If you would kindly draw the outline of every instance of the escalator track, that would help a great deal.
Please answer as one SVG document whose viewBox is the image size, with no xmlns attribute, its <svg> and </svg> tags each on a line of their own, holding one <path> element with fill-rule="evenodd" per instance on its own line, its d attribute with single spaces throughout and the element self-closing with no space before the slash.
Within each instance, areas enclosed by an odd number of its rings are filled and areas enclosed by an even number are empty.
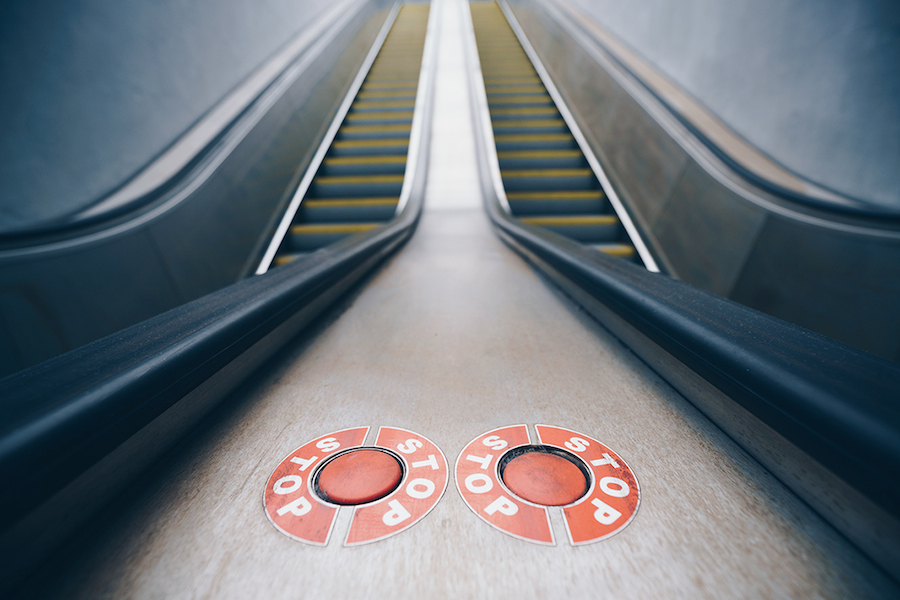
<svg viewBox="0 0 900 600">
<path fill-rule="evenodd" d="M 297 192 L 301 201 L 295 213 L 284 216 L 290 223 L 283 240 L 275 239 L 269 247 L 278 247 L 271 264 L 279 266 L 352 235 L 367 232 L 394 218 L 398 208 L 408 161 L 409 146 L 429 12 L 428 4 L 406 4 L 401 6 L 394 22 L 337 132 L 308 186 L 301 185 Z"/>
<path fill-rule="evenodd" d="M 509 209 L 521 222 L 556 232 L 607 254 L 644 264 L 601 184 L 532 62 L 496 3 L 471 3 L 471 12 L 502 180 Z"/>
</svg>

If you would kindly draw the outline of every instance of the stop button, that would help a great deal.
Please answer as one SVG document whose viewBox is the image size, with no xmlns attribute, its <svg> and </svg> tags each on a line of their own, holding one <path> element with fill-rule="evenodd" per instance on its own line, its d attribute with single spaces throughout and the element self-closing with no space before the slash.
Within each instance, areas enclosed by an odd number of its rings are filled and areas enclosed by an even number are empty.
<svg viewBox="0 0 900 600">
<path fill-rule="evenodd" d="M 374 449 L 360 449 L 341 454 L 323 466 L 318 475 L 316 483 L 317 491 L 326 501 L 342 505 L 360 505 L 377 500 L 393 492 L 399 484 L 403 475 L 402 466 L 398 460 L 386 452 Z"/>
<path fill-rule="evenodd" d="M 503 427 L 483 433 L 464 447 L 456 463 L 456 483 L 463 500 L 473 513 L 496 529 L 522 540 L 545 545 L 555 545 L 555 539 L 549 511 L 561 511 L 569 542 L 576 546 L 601 541 L 624 529 L 635 518 L 640 502 L 640 490 L 635 474 L 620 455 L 594 438 L 566 428 L 536 424 L 534 440 L 524 424 Z"/>
<path fill-rule="evenodd" d="M 570 458 L 559 450 L 546 446 L 525 446 L 518 452 L 512 451 L 499 466 L 501 478 L 510 491 L 526 501 L 545 506 L 561 506 L 574 503 L 589 491 L 589 478 L 578 465 L 574 457 Z"/>
<path fill-rule="evenodd" d="M 353 546 L 374 542 L 401 533 L 425 517 L 436 505 L 445 491 L 449 478 L 449 471 L 445 456 L 433 442 L 418 433 L 395 427 L 379 427 L 373 446 L 363 446 L 369 431 L 369 427 L 357 427 L 329 433 L 309 441 L 285 457 L 270 476 L 263 497 L 264 513 L 277 530 L 298 541 L 319 546 L 327 545 L 339 511 L 352 511 L 344 545 Z"/>
</svg>

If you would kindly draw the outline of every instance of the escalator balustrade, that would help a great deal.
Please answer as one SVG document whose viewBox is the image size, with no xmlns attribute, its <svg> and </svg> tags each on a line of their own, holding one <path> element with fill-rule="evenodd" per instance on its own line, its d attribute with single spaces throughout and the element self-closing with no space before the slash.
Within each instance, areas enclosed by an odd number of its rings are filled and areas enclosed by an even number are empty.
<svg viewBox="0 0 900 600">
<path fill-rule="evenodd" d="M 502 179 L 511 213 L 527 224 L 546 228 L 611 255 L 639 262 L 637 254 L 596 177 L 515 34 L 496 3 L 473 2 L 470 6 Z"/>
<path fill-rule="evenodd" d="M 424 46 L 429 10 L 428 4 L 409 4 L 402 7 L 310 187 L 274 260 L 273 266 L 285 264 L 303 255 L 351 235 L 368 231 L 394 217 L 403 183 L 412 121 Z"/>
</svg>

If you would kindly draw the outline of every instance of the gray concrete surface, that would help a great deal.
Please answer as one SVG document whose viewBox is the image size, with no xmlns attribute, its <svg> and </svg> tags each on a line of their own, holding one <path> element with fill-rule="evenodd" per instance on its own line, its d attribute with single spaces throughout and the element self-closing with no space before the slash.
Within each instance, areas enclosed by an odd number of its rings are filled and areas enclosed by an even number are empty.
<svg viewBox="0 0 900 600">
<path fill-rule="evenodd" d="M 828 188 L 900 211 L 900 34 L 900 5 L 889 0 L 820 1 L 812 0 L 741 0 L 726 2 L 710 0 L 622 2 L 615 0 L 568 0 L 633 49 L 752 144 L 788 168 Z"/>
</svg>

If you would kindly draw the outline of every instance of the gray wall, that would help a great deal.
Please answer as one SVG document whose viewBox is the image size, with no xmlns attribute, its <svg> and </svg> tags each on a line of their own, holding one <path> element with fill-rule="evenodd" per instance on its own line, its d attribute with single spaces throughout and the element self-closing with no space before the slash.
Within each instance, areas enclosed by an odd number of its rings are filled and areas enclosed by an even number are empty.
<svg viewBox="0 0 900 600">
<path fill-rule="evenodd" d="M 168 146 L 197 119 L 327 6 L 327 0 L 104 0 L 19 0 L 0 4 L 0 232 L 72 214 L 112 190 Z"/>
<path fill-rule="evenodd" d="M 743 137 L 786 167 L 822 185 L 862 199 L 900 210 L 900 3 L 889 0 L 679 0 L 570 0 L 692 95 Z"/>
</svg>

